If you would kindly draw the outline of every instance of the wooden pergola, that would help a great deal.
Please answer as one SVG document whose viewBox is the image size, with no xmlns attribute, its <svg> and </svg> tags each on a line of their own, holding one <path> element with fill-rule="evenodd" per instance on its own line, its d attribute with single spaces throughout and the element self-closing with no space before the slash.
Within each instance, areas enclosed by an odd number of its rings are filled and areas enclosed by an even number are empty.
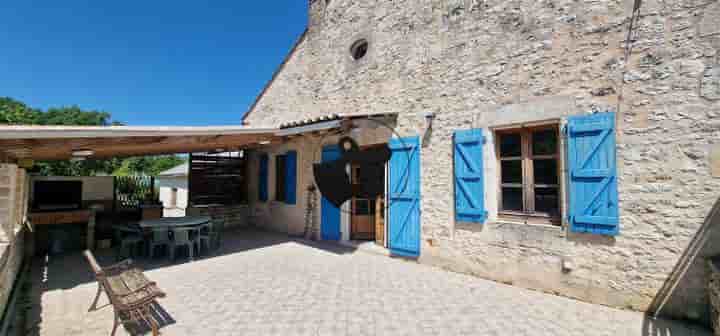
<svg viewBox="0 0 720 336">
<path fill-rule="evenodd" d="M 277 129 L 256 128 L 236 126 L 188 127 L 145 127 L 123 126 L 93 127 L 71 126 L 0 126 L 0 161 L 10 162 L 24 159 L 37 160 L 65 160 L 75 158 L 102 158 L 201 152 L 234 151 L 280 141 L 280 137 L 276 136 Z"/>
<path fill-rule="evenodd" d="M 318 134 L 335 129 L 350 129 L 356 119 L 395 117 L 395 114 L 379 113 L 354 113 L 343 115 L 334 114 L 284 123 L 278 128 L 261 128 L 245 126 L 207 126 L 197 127 L 175 126 L 74 126 L 0 125 L 0 162 L 15 162 L 21 160 L 66 160 L 75 158 L 100 159 L 104 158 L 203 152 L 229 152 L 255 148 L 259 146 L 281 143 L 285 139 L 307 134 Z"/>
</svg>

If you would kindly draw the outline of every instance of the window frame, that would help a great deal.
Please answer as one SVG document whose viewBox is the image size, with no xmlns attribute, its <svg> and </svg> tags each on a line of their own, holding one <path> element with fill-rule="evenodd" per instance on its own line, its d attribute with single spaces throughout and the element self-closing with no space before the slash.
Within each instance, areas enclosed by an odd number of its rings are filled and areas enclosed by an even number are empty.
<svg viewBox="0 0 720 336">
<path fill-rule="evenodd" d="M 504 127 L 493 128 L 492 132 L 495 139 L 495 148 L 497 171 L 497 195 L 498 199 L 497 206 L 498 219 L 503 220 L 520 221 L 526 224 L 543 224 L 561 227 L 565 209 L 563 205 L 564 199 L 563 195 L 564 177 L 562 169 L 564 153 L 561 129 L 562 124 L 559 119 L 545 122 L 530 124 L 520 124 Z M 535 132 L 549 129 L 555 131 L 556 137 L 556 149 L 554 154 L 538 155 L 533 154 L 533 144 L 532 137 Z M 557 184 L 535 184 L 534 167 L 535 160 L 542 160 L 545 159 L 554 159 L 556 163 Z M 535 193 L 535 188 L 555 188 L 558 200 L 557 209 L 557 215 L 547 212 L 536 212 Z M 521 139 L 521 151 L 520 156 L 513 156 L 503 157 L 500 148 L 501 143 L 500 138 L 506 134 L 519 134 Z M 503 188 L 520 188 L 522 193 L 522 211 L 508 210 L 503 210 Z M 503 183 L 502 161 L 521 161 L 522 183 Z"/>
</svg>

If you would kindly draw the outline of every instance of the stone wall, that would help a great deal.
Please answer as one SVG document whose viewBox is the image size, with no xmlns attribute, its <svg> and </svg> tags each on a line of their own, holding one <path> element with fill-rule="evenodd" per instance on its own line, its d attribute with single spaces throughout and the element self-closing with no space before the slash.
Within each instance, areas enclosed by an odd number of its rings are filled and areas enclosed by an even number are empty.
<svg viewBox="0 0 720 336">
<path fill-rule="evenodd" d="M 711 320 L 716 336 L 720 336 L 720 260 L 711 261 L 708 262 L 708 271 L 710 275 L 710 279 L 708 282 L 708 294 L 710 298 L 711 310 Z"/>
<path fill-rule="evenodd" d="M 0 164 L 0 315 L 4 311 L 19 271 L 25 256 L 25 223 L 28 195 L 27 191 L 28 181 L 24 170 L 13 164 Z"/>
<path fill-rule="evenodd" d="M 293 235 L 302 235 L 304 231 L 303 213 L 306 203 L 307 184 L 310 180 L 306 172 L 312 161 L 313 151 L 311 150 L 314 146 L 310 144 L 304 145 L 296 140 L 276 146 L 271 146 L 253 151 L 249 157 L 249 174 L 250 178 L 249 195 L 253 220 L 256 226 L 269 230 L 286 233 Z M 296 204 L 289 204 L 276 200 L 275 189 L 275 157 L 286 153 L 289 151 L 296 151 L 298 170 L 296 188 Z M 261 202 L 258 198 L 258 181 L 255 177 L 259 176 L 259 157 L 263 154 L 268 154 L 268 181 L 267 186 L 268 200 Z"/>
<path fill-rule="evenodd" d="M 25 246 L 24 241 L 25 229 L 17 232 L 12 243 L 0 243 L 0 315 L 4 311 L 8 302 L 9 298 L 22 264 L 25 254 Z"/>
<path fill-rule="evenodd" d="M 225 230 L 249 226 L 250 224 L 249 209 L 248 205 L 220 206 L 188 207 L 186 211 L 188 216 L 209 216 L 214 219 L 221 219 L 224 223 L 224 227 L 217 229 Z"/>
<path fill-rule="evenodd" d="M 720 2 L 713 0 L 644 1 L 631 57 L 624 60 L 624 48 L 632 0 L 574 0 L 431 0 L 369 1 L 335 0 L 311 2 L 309 31 L 246 120 L 252 126 L 278 126 L 281 122 L 334 113 L 399 113 L 396 131 L 401 135 L 423 135 L 422 166 L 422 260 L 483 277 L 604 304 L 641 310 L 647 310 L 720 193 L 720 74 L 717 57 L 720 44 L 717 36 Z M 479 227 L 454 222 L 452 175 L 452 132 L 457 129 L 484 128 L 488 135 L 490 127 L 618 108 L 618 172 L 621 215 L 620 236 L 612 237 L 568 233 L 565 229 L 502 223 L 495 220 L 493 198 L 489 198 L 490 221 Z M 688 271 L 699 276 L 685 287 L 676 309 L 666 308 L 673 317 L 707 320 L 709 315 L 700 268 Z M 351 44 L 362 37 L 371 43 L 366 57 L 357 61 L 348 54 Z M 432 132 L 426 132 L 423 115 L 431 111 L 437 115 Z M 492 181 L 485 187 L 489 196 L 498 193 Z M 488 163 L 486 177 L 496 174 Z"/>
</svg>

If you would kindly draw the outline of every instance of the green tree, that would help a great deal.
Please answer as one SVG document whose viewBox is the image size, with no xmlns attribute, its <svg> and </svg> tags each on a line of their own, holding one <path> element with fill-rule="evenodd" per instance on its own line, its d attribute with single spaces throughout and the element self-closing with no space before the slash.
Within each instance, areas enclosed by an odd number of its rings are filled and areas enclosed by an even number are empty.
<svg viewBox="0 0 720 336">
<path fill-rule="evenodd" d="M 0 97 L 0 124 L 11 124 L 15 125 L 20 124 L 37 124 L 40 112 L 27 106 L 23 103 L 8 97 Z"/>
<path fill-rule="evenodd" d="M 107 126 L 113 124 L 118 124 L 111 121 L 111 115 L 107 112 L 92 110 L 86 111 L 77 106 L 50 108 L 44 112 L 38 109 L 32 108 L 21 102 L 8 97 L 0 97 L 0 124 L 23 125 L 67 125 L 90 126 Z"/>
<path fill-rule="evenodd" d="M 89 126 L 108 126 L 113 123 L 110 121 L 111 115 L 105 112 L 92 110 L 90 111 L 85 111 L 76 106 L 69 106 L 71 107 L 50 108 L 45 112 L 40 114 L 38 120 L 38 124 L 45 125 L 66 125 Z"/>
<path fill-rule="evenodd" d="M 186 160 L 180 156 L 172 155 L 165 155 L 161 156 L 155 156 L 135 157 L 124 159 L 118 168 L 114 171 L 113 175 L 119 176 L 136 175 L 156 176 L 163 171 L 164 171 L 184 163 Z"/>
<path fill-rule="evenodd" d="M 58 161 L 39 161 L 34 164 L 33 171 L 45 176 L 86 176 L 109 175 L 122 164 L 122 159 L 111 159 L 75 161 L 70 160 Z"/>
</svg>

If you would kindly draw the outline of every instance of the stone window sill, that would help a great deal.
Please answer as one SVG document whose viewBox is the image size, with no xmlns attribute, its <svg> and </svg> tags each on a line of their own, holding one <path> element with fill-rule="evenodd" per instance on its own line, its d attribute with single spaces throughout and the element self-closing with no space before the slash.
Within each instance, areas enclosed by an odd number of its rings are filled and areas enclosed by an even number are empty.
<svg viewBox="0 0 720 336">
<path fill-rule="evenodd" d="M 513 225 L 530 227 L 550 230 L 557 231 L 564 231 L 562 226 L 556 225 L 537 223 L 532 224 L 523 222 L 515 221 L 504 219 L 499 219 L 490 223 L 497 225 Z"/>
</svg>

